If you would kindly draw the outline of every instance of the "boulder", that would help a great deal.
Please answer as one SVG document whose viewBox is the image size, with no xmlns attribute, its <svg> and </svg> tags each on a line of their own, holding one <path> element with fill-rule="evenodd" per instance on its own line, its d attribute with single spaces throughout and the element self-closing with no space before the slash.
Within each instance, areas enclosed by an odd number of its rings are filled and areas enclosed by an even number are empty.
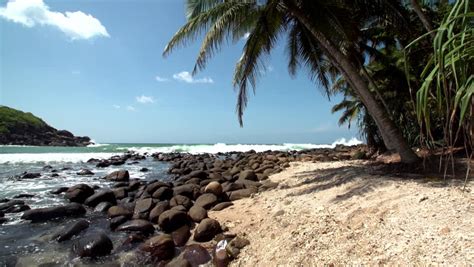
<svg viewBox="0 0 474 267">
<path fill-rule="evenodd" d="M 26 198 L 32 198 L 36 196 L 34 194 L 22 193 L 20 194 L 18 194 L 12 197 L 13 199 Z"/>
<path fill-rule="evenodd" d="M 110 181 L 121 182 L 125 181 L 129 181 L 129 172 L 126 170 L 117 170 L 119 171 L 115 171 L 107 175 L 105 178 L 106 179 Z"/>
<path fill-rule="evenodd" d="M 168 189 L 170 185 L 168 183 L 161 181 L 157 181 L 153 182 L 148 185 L 147 184 L 146 190 L 149 194 L 153 194 L 156 190 L 162 187 L 168 187 Z"/>
<path fill-rule="evenodd" d="M 89 197 L 94 194 L 94 189 L 89 186 L 85 184 L 79 184 L 71 187 L 66 191 L 65 198 L 72 202 L 82 203 Z"/>
<path fill-rule="evenodd" d="M 78 175 L 84 176 L 88 175 L 86 176 L 94 175 L 94 174 L 91 170 L 87 169 L 82 169 L 78 172 L 75 173 Z"/>
<path fill-rule="evenodd" d="M 97 206 L 100 202 L 108 202 L 114 204 L 116 204 L 116 200 L 115 195 L 113 192 L 113 191 L 106 189 L 108 190 L 103 190 L 95 193 L 86 199 L 84 203 L 85 204 L 89 206 L 93 207 Z"/>
<path fill-rule="evenodd" d="M 245 189 L 244 185 L 240 183 L 236 183 L 231 182 L 227 183 L 224 183 L 223 186 L 223 192 L 228 192 L 243 189 Z"/>
<path fill-rule="evenodd" d="M 89 222 L 86 220 L 82 219 L 80 220 L 72 223 L 67 226 L 63 229 L 59 231 L 54 234 L 52 239 L 57 241 L 60 242 L 68 240 L 72 238 L 73 236 L 78 234 L 89 227 Z"/>
<path fill-rule="evenodd" d="M 217 202 L 218 204 L 218 200 L 217 196 L 211 193 L 206 193 L 202 195 L 195 201 L 195 205 L 200 206 L 207 210 L 208 210 L 213 207 Z"/>
<path fill-rule="evenodd" d="M 116 199 L 122 199 L 128 196 L 128 193 L 125 187 L 121 187 L 119 188 L 115 188 L 112 190 L 114 194 Z"/>
<path fill-rule="evenodd" d="M 57 195 L 65 192 L 68 190 L 68 187 L 59 187 L 59 188 L 51 190 L 49 193 Z"/>
<path fill-rule="evenodd" d="M 109 221 L 109 226 L 111 230 L 114 230 L 119 226 L 125 223 L 129 218 L 125 216 L 118 216 L 111 218 Z"/>
<path fill-rule="evenodd" d="M 237 179 L 239 180 L 235 181 L 235 184 L 242 184 L 244 188 L 257 188 L 261 186 L 261 183 L 256 181 L 241 179 Z"/>
<path fill-rule="evenodd" d="M 112 204 L 108 202 L 102 202 L 97 205 L 96 206 L 94 209 L 95 212 L 104 212 L 108 211 L 109 208 L 112 207 Z"/>
<path fill-rule="evenodd" d="M 169 202 L 167 201 L 159 201 L 155 206 L 150 212 L 149 216 L 149 220 L 154 223 L 157 223 L 158 221 L 159 216 L 165 211 L 169 209 Z"/>
<path fill-rule="evenodd" d="M 2 204 L 0 204 L 0 211 L 4 211 L 11 208 L 12 207 L 16 205 L 23 205 L 26 203 L 22 200 L 8 200 Z"/>
<path fill-rule="evenodd" d="M 171 232 L 179 228 L 184 225 L 188 225 L 190 222 L 188 217 L 186 213 L 182 211 L 174 210 L 168 210 L 164 212 L 159 216 L 158 220 L 158 224 L 161 229 L 166 232 Z"/>
<path fill-rule="evenodd" d="M 41 177 L 41 173 L 25 173 L 20 177 L 23 179 L 32 179 Z"/>
<path fill-rule="evenodd" d="M 167 234 L 163 234 L 161 235 L 155 236 L 147 240 L 142 244 L 140 248 L 144 251 L 149 253 L 154 258 L 161 260 L 166 260 L 171 259 L 174 255 L 174 244 L 173 240 L 171 236 Z"/>
<path fill-rule="evenodd" d="M 205 264 L 209 262 L 212 258 L 209 252 L 202 246 L 198 244 L 192 244 L 185 247 L 182 253 L 183 254 L 183 258 L 187 260 L 191 265 L 192 266 L 200 266 Z"/>
<path fill-rule="evenodd" d="M 219 182 L 213 181 L 208 184 L 207 185 L 204 190 L 205 193 L 211 193 L 217 196 L 221 195 L 223 191 L 222 185 Z"/>
<path fill-rule="evenodd" d="M 163 200 L 168 200 L 172 198 L 173 196 L 173 191 L 171 188 L 164 186 L 157 189 L 157 190 L 153 192 L 152 197 L 156 199 Z"/>
<path fill-rule="evenodd" d="M 214 211 L 220 211 L 228 207 L 233 205 L 233 203 L 231 202 L 224 202 L 220 203 L 214 206 L 211 210 Z"/>
<path fill-rule="evenodd" d="M 155 203 L 154 203 L 152 198 L 145 198 L 137 201 L 135 205 L 135 213 L 144 213 L 148 212 L 154 207 Z"/>
<path fill-rule="evenodd" d="M 250 244 L 250 241 L 244 238 L 239 237 L 237 236 L 229 242 L 228 246 L 233 247 L 240 249 L 241 249 Z"/>
<path fill-rule="evenodd" d="M 220 226 L 219 222 L 215 220 L 210 218 L 205 218 L 207 219 L 202 220 L 196 228 L 194 232 L 194 240 L 198 242 L 206 242 L 212 240 L 215 236 L 216 235 L 222 232 L 221 226 Z"/>
<path fill-rule="evenodd" d="M 86 237 L 80 239 L 73 243 L 72 251 L 76 255 L 82 258 L 85 257 L 89 257 L 94 258 L 109 255 L 113 248 L 113 244 L 109 237 L 103 233 L 98 234 L 92 234 Z"/>
<path fill-rule="evenodd" d="M 23 211 L 30 210 L 30 208 L 29 206 L 25 204 L 23 200 L 9 200 L 9 201 L 2 204 L 0 204 L 0 211 L 4 213 L 18 213 Z"/>
<path fill-rule="evenodd" d="M 176 257 L 166 264 L 165 267 L 192 267 L 190 263 L 185 259 L 180 256 L 178 257 Z"/>
<path fill-rule="evenodd" d="M 181 195 L 177 195 L 170 199 L 170 207 L 173 207 L 181 205 L 185 207 L 187 211 L 192 205 L 193 205 L 192 200 L 185 196 Z"/>
<path fill-rule="evenodd" d="M 155 228 L 153 226 L 149 221 L 140 219 L 136 219 L 124 223 L 117 227 L 116 229 L 117 231 L 134 232 L 138 232 L 147 235 L 151 234 L 155 232 Z"/>
<path fill-rule="evenodd" d="M 124 207 L 120 206 L 113 206 L 108 209 L 108 215 L 111 219 L 112 218 L 120 216 L 124 216 L 128 218 L 131 218 L 133 214 L 130 210 Z"/>
<path fill-rule="evenodd" d="M 254 188 L 249 188 L 247 189 L 242 189 L 234 191 L 229 192 L 229 198 L 232 202 L 233 201 L 240 199 L 249 197 L 253 194 L 257 192 L 258 191 Z"/>
<path fill-rule="evenodd" d="M 185 184 L 183 185 L 174 187 L 173 189 L 174 195 L 182 195 L 194 200 L 195 199 L 199 196 L 200 192 L 200 186 L 193 184 Z"/>
<path fill-rule="evenodd" d="M 193 178 L 195 177 L 201 179 L 206 179 L 208 175 L 205 171 L 197 170 L 196 171 L 192 171 L 192 172 L 188 174 L 188 177 Z"/>
<path fill-rule="evenodd" d="M 179 247 L 184 246 L 187 242 L 189 239 L 191 235 L 190 231 L 190 227 L 187 225 L 183 225 L 185 226 L 182 226 L 176 230 L 171 233 L 175 245 Z"/>
<path fill-rule="evenodd" d="M 245 171 L 241 171 L 239 175 L 239 179 L 249 180 L 253 181 L 257 181 L 258 179 L 257 175 L 251 170 L 243 170 Z"/>
<path fill-rule="evenodd" d="M 191 207 L 191 208 L 188 212 L 189 217 L 195 222 L 200 222 L 208 216 L 207 214 L 207 210 L 202 207 L 198 205 L 195 205 Z"/>
<path fill-rule="evenodd" d="M 58 218 L 72 217 L 84 215 L 86 213 L 86 209 L 81 205 L 76 203 L 73 203 L 62 206 L 52 207 L 48 208 L 44 208 L 32 209 L 25 212 L 24 213 L 21 218 L 25 220 L 29 220 L 34 223 L 37 222 L 42 222 Z"/>
</svg>

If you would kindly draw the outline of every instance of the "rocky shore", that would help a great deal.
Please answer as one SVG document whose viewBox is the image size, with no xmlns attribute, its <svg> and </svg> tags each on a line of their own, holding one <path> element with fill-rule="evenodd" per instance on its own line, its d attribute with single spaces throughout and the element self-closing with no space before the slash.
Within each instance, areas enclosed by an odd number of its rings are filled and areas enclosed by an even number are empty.
<svg viewBox="0 0 474 267">
<path fill-rule="evenodd" d="M 82 147 L 92 144 L 91 139 L 86 136 L 77 136 L 66 130 L 58 130 L 52 127 L 42 120 L 32 114 L 4 106 L 0 106 L 0 145 L 18 145 L 41 146 L 77 146 Z"/>
<path fill-rule="evenodd" d="M 226 266 L 234 259 L 239 257 L 240 250 L 250 244 L 246 238 L 231 231 L 220 222 L 207 216 L 209 212 L 222 211 L 232 206 L 234 201 L 251 197 L 256 193 L 272 190 L 279 185 L 267 178 L 290 167 L 290 162 L 326 162 L 365 157 L 366 153 L 364 146 L 350 147 L 339 146 L 334 149 L 318 149 L 296 152 L 286 152 L 270 151 L 259 153 L 253 151 L 245 152 L 191 155 L 178 153 L 166 154 L 141 155 L 130 153 L 104 160 L 89 159 L 88 163 L 100 168 L 105 168 L 127 164 L 139 164 L 141 160 L 151 156 L 154 160 L 168 163 L 170 179 L 155 179 L 151 181 L 145 181 L 131 177 L 126 167 L 100 178 L 110 182 L 110 188 L 101 188 L 82 183 L 67 187 L 60 187 L 50 192 L 58 197 L 67 199 L 69 204 L 43 208 L 30 209 L 25 200 L 29 197 L 24 195 L 17 198 L 0 200 L 0 223 L 8 222 L 8 213 L 22 214 L 21 219 L 32 224 L 64 221 L 74 218 L 56 229 L 50 237 L 53 242 L 69 242 L 71 257 L 86 259 L 93 262 L 99 261 L 109 255 L 115 256 L 107 259 L 106 264 L 126 266 L 198 266 L 202 264 L 220 266 Z M 107 229 L 101 229 L 89 214 L 98 213 L 107 220 Z M 119 242 L 113 242 L 107 232 L 126 233 Z M 35 179 L 42 174 L 26 172 L 16 179 Z M 77 170 L 77 175 L 91 176 L 96 175 L 88 169 Z M 10 265 L 21 263 L 21 258 L 11 259 Z M 54 180 L 54 171 L 51 165 L 43 168 L 51 172 Z M 143 173 L 149 169 L 142 168 Z"/>
</svg>

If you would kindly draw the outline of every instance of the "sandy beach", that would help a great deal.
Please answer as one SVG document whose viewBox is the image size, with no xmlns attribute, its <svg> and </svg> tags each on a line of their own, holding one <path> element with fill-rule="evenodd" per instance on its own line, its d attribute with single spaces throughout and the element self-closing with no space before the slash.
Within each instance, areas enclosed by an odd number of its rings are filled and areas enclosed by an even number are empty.
<svg viewBox="0 0 474 267">
<path fill-rule="evenodd" d="M 238 258 L 230 264 L 233 266 L 307 266 L 360 264 L 377 265 L 420 265 L 435 264 L 465 266 L 474 265 L 474 195 L 472 191 L 473 182 L 468 183 L 467 190 L 462 191 L 463 183 L 454 181 L 446 183 L 425 177 L 388 177 L 375 166 L 365 161 L 339 161 L 337 162 L 295 162 L 283 172 L 270 176 L 270 180 L 280 184 L 276 189 L 259 193 L 252 197 L 235 201 L 233 206 L 221 211 L 210 212 L 209 216 L 216 219 L 228 227 L 229 231 L 246 238 L 250 241 L 250 245 L 244 248 Z"/>
</svg>

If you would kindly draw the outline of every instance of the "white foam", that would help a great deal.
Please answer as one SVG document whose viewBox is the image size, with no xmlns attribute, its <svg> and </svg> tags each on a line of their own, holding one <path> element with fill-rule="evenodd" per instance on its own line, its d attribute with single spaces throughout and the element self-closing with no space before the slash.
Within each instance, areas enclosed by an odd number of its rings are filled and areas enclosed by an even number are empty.
<svg viewBox="0 0 474 267">
<path fill-rule="evenodd" d="M 57 162 L 69 162 L 74 163 L 81 162 L 85 162 L 91 158 L 102 159 L 108 158 L 119 153 L 11 153 L 7 154 L 0 154 L 0 164 L 11 163 L 11 164 L 20 163 L 29 163 L 42 162 L 46 163 Z"/>
<path fill-rule="evenodd" d="M 180 152 L 194 154 L 226 152 L 244 152 L 252 150 L 260 152 L 271 150 L 276 151 L 283 151 L 298 150 L 321 148 L 333 148 L 337 145 L 345 145 L 349 146 L 361 144 L 363 142 L 355 138 L 348 140 L 341 138 L 330 144 L 299 144 L 289 143 L 278 145 L 252 144 L 231 144 L 219 143 L 212 145 L 175 145 L 163 147 L 122 147 L 118 149 L 128 149 L 142 154 L 145 153 L 165 153 Z"/>
<path fill-rule="evenodd" d="M 211 145 L 174 145 L 158 147 L 119 147 L 116 152 L 80 153 L 20 153 L 0 154 L 0 164 L 5 163 L 27 163 L 42 162 L 46 163 L 59 162 L 69 162 L 73 163 L 80 162 L 86 162 L 89 158 L 103 159 L 108 158 L 114 155 L 120 154 L 128 150 L 134 151 L 141 154 L 148 153 L 167 153 L 178 152 L 194 154 L 226 152 L 244 152 L 252 150 L 259 152 L 270 150 L 277 151 L 283 151 L 298 150 L 321 148 L 333 148 L 337 145 L 345 145 L 349 146 L 361 144 L 362 142 L 356 138 L 348 140 L 341 138 L 330 144 L 299 144 L 291 143 L 271 145 L 265 144 L 231 144 L 219 143 Z M 91 147 L 106 146 L 109 144 L 96 144 Z"/>
<path fill-rule="evenodd" d="M 96 143 L 93 141 L 91 141 L 92 143 L 86 146 L 89 147 L 99 147 L 108 146 L 111 144 L 104 144 Z"/>
</svg>

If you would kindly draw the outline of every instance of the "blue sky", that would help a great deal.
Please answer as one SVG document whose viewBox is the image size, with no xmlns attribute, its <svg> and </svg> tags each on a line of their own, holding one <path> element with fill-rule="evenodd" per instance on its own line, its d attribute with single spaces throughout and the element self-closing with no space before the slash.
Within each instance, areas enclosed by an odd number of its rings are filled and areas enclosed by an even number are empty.
<svg viewBox="0 0 474 267">
<path fill-rule="evenodd" d="M 336 98 L 331 102 L 322 94 L 320 89 L 308 79 L 306 73 L 302 72 L 294 79 L 288 75 L 282 41 L 267 62 L 267 71 L 260 80 L 256 94 L 251 96 L 244 118 L 244 128 L 240 128 L 235 111 L 236 96 L 231 83 L 234 66 L 242 51 L 243 41 L 224 47 L 209 63 L 207 69 L 194 77 L 190 77 L 188 72 L 192 70 L 199 46 L 199 41 L 185 48 L 176 50 L 167 58 L 162 58 L 162 52 L 167 42 L 185 21 L 183 0 L 130 1 L 93 1 L 89 0 L 75 1 L 19 0 L 12 2 L 0 0 L 0 104 L 31 112 L 41 117 L 55 128 L 70 130 L 77 135 L 87 135 L 99 142 L 197 143 L 329 143 L 341 137 L 350 138 L 357 135 L 357 130 L 337 125 L 338 114 L 330 114 L 331 107 L 341 98 Z"/>
</svg>

